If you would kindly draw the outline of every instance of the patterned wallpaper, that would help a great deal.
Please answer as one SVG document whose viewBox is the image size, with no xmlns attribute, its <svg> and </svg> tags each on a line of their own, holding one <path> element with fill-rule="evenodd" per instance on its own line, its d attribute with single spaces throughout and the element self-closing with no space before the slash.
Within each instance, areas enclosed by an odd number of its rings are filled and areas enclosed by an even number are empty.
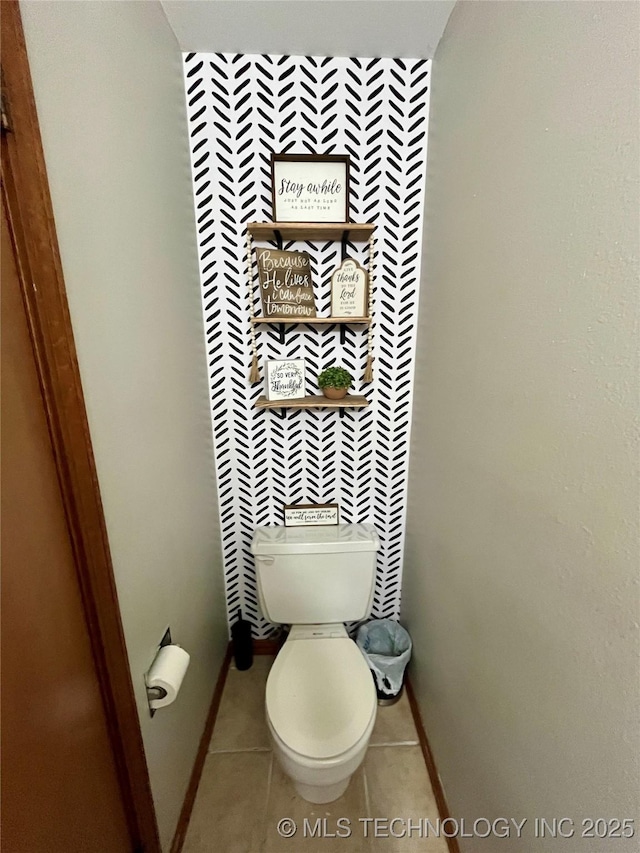
<svg viewBox="0 0 640 853">
<path fill-rule="evenodd" d="M 283 504 L 339 502 L 341 522 L 373 522 L 381 538 L 372 617 L 399 617 L 414 357 L 423 216 L 430 73 L 429 60 L 230 55 L 196 53 L 183 56 L 200 269 L 210 381 L 212 424 L 217 468 L 227 605 L 231 621 L 240 606 L 259 639 L 274 631 L 260 614 L 250 542 L 256 525 L 281 524 Z M 286 420 L 276 411 L 257 410 L 252 406 L 265 389 L 248 383 L 251 353 L 245 250 L 245 223 L 271 220 L 270 152 L 349 154 L 351 159 L 351 220 L 376 222 L 377 257 L 374 302 L 374 381 L 366 386 L 361 380 L 368 351 L 366 326 L 349 326 L 342 346 L 338 326 L 291 326 L 282 345 L 276 327 L 264 326 L 257 332 L 261 376 L 265 358 L 305 358 L 308 394 L 318 393 L 315 376 L 334 361 L 345 366 L 358 378 L 352 393 L 365 395 L 371 402 L 367 409 L 327 410 L 288 410 Z M 340 242 L 285 243 L 283 248 L 309 251 L 319 316 L 330 316 L 330 276 L 341 260 Z M 350 243 L 348 254 L 366 267 L 367 246 Z M 257 286 L 254 295 L 256 314 L 261 314 Z"/>
</svg>

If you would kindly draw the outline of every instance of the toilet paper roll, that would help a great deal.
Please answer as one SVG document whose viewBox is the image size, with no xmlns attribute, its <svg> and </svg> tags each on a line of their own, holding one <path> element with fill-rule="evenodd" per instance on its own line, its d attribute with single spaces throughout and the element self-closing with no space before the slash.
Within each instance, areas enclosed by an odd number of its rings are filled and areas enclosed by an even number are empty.
<svg viewBox="0 0 640 853">
<path fill-rule="evenodd" d="M 160 648 L 145 678 L 146 683 L 149 688 L 158 687 L 166 690 L 166 695 L 159 699 L 149 699 L 149 705 L 151 709 L 158 709 L 169 705 L 175 701 L 190 662 L 190 655 L 178 645 L 167 645 Z"/>
</svg>

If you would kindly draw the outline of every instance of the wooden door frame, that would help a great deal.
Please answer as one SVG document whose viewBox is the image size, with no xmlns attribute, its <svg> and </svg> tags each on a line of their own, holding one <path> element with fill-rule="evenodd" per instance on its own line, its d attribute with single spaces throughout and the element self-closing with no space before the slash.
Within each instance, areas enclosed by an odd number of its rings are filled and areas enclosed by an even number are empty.
<svg viewBox="0 0 640 853">
<path fill-rule="evenodd" d="M 20 283 L 31 336 L 88 628 L 125 810 L 135 852 L 160 853 L 160 844 L 145 754 L 122 627 L 113 570 L 67 300 L 25 42 L 17 0 L 1 0 L 2 24 L 1 34 L 3 115 L 2 148 L 2 193 L 18 267 Z"/>
</svg>

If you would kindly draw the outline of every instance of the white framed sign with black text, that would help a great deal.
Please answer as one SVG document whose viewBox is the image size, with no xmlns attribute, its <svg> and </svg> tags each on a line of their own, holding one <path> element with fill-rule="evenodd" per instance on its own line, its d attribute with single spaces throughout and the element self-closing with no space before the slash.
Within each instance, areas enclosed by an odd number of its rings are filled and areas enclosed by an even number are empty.
<svg viewBox="0 0 640 853">
<path fill-rule="evenodd" d="M 304 360 L 298 359 L 285 359 L 283 360 L 267 360 L 265 374 L 266 394 L 267 400 L 284 400 L 299 399 L 305 397 L 305 367 Z"/>
<path fill-rule="evenodd" d="M 272 172 L 272 187 L 273 217 L 275 222 L 313 222 L 340 223 L 349 221 L 349 155 L 316 155 L 272 154 L 271 162 Z"/>
</svg>

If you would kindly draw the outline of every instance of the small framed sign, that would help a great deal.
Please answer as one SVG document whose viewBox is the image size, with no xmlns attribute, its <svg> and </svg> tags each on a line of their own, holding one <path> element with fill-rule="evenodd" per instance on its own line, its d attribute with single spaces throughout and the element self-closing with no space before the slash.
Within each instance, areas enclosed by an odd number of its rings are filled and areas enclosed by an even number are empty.
<svg viewBox="0 0 640 853">
<path fill-rule="evenodd" d="M 311 277 L 309 253 L 260 248 L 256 251 L 261 300 L 264 316 L 278 319 L 316 317 L 316 309 Z"/>
<path fill-rule="evenodd" d="M 367 294 L 368 276 L 366 271 L 355 260 L 345 258 L 340 267 L 336 269 L 331 278 L 331 317 L 365 317 L 367 313 Z"/>
<path fill-rule="evenodd" d="M 339 522 L 339 504 L 318 505 L 314 504 L 308 505 L 296 505 L 284 506 L 284 524 L 291 527 L 302 526 L 324 526 L 337 525 Z"/>
<path fill-rule="evenodd" d="M 305 369 L 304 360 L 289 359 L 285 360 L 267 360 L 266 365 L 265 377 L 266 389 L 266 396 L 268 400 L 286 400 L 303 398 L 305 394 Z"/>
<path fill-rule="evenodd" d="M 271 154 L 272 180 L 273 217 L 276 222 L 317 222 L 340 223 L 349 221 L 349 155 L 315 155 Z"/>
</svg>

